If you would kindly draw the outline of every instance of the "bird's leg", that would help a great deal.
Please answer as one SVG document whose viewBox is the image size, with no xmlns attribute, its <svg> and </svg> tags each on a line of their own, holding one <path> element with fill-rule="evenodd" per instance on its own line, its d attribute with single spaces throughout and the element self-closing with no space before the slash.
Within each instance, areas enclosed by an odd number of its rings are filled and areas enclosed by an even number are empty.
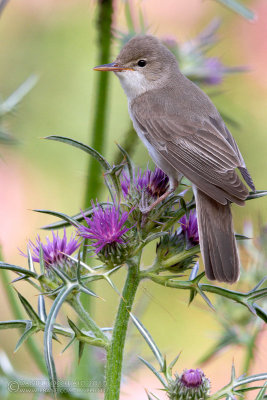
<svg viewBox="0 0 267 400">
<path fill-rule="evenodd" d="M 164 200 L 171 194 L 175 191 L 178 186 L 179 183 L 178 180 L 176 180 L 170 179 L 170 185 L 168 190 L 155 201 L 148 207 L 140 209 L 143 215 L 142 221 L 142 225 L 143 227 L 146 221 L 147 217 L 147 216 L 152 210 L 154 208 L 160 203 Z"/>
</svg>

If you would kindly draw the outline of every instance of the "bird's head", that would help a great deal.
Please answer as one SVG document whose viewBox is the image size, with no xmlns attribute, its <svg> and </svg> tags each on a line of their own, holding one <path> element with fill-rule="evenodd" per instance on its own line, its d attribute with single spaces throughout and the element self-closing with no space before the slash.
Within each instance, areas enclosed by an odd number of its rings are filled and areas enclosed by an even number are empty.
<svg viewBox="0 0 267 400">
<path fill-rule="evenodd" d="M 95 67 L 94 70 L 101 71 L 113 71 L 119 78 L 127 96 L 131 99 L 149 90 L 166 85 L 167 80 L 171 79 L 172 75 L 178 71 L 178 65 L 176 59 L 166 46 L 165 46 L 155 37 L 148 35 L 141 35 L 133 38 L 124 46 L 116 59 L 113 63 L 103 65 Z"/>
</svg>

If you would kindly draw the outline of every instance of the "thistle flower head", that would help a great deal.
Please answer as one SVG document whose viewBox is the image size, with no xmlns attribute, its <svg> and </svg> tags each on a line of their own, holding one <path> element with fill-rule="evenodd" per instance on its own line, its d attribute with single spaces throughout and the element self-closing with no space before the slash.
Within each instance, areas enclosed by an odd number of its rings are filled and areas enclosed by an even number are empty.
<svg viewBox="0 0 267 400">
<path fill-rule="evenodd" d="M 131 187 L 131 182 L 129 174 L 124 170 L 123 169 L 121 180 L 121 185 L 124 197 L 127 198 L 131 191 L 141 192 L 143 190 L 147 187 L 149 179 L 148 170 L 146 170 L 143 174 L 140 168 L 139 167 L 136 174 L 134 170 L 133 179 L 133 187 Z"/>
<path fill-rule="evenodd" d="M 103 209 L 97 202 L 96 206 L 93 202 L 93 213 L 91 218 L 83 216 L 88 226 L 80 225 L 78 229 L 78 235 L 91 241 L 90 245 L 98 256 L 106 262 L 112 257 L 112 262 L 116 264 L 121 262 L 121 251 L 127 247 L 127 242 L 130 238 L 125 234 L 132 228 L 125 225 L 130 213 L 125 211 L 121 212 L 119 205 L 114 205 Z"/>
<path fill-rule="evenodd" d="M 208 398 L 209 391 L 210 387 L 210 383 L 204 374 L 200 369 L 187 369 L 183 371 L 182 376 L 176 375 L 176 379 L 171 381 L 169 385 L 168 391 L 168 395 L 170 400 L 204 400 Z"/>
<path fill-rule="evenodd" d="M 221 83 L 223 79 L 223 77 L 226 71 L 224 66 L 223 65 L 217 57 L 214 57 L 210 58 L 206 58 L 204 64 L 204 68 L 206 71 L 205 83 L 209 84 L 210 85 L 217 85 Z"/>
<path fill-rule="evenodd" d="M 189 217 L 185 215 L 179 220 L 180 228 L 174 232 L 168 235 L 163 236 L 157 246 L 157 257 L 159 261 L 165 261 L 180 253 L 181 255 L 180 259 L 176 261 L 173 265 L 168 266 L 168 269 L 173 272 L 180 272 L 191 268 L 195 261 L 197 257 L 198 248 L 196 248 L 196 252 L 191 253 L 187 251 L 191 248 L 197 246 L 199 242 L 197 219 L 195 210 L 190 212 Z"/>
<path fill-rule="evenodd" d="M 160 169 L 156 167 L 154 171 L 149 171 L 148 176 L 149 174 L 149 178 L 148 183 L 146 190 L 152 197 L 157 198 L 161 196 L 167 191 L 169 184 L 169 179 L 167 175 Z"/>
<path fill-rule="evenodd" d="M 39 234 L 36 239 L 36 244 L 29 240 L 29 249 L 33 251 L 32 258 L 34 262 L 40 262 L 40 247 L 43 251 L 43 258 L 46 269 L 48 269 L 54 266 L 63 267 L 65 263 L 69 262 L 67 255 L 71 255 L 79 248 L 80 244 L 72 235 L 68 241 L 65 228 L 64 230 L 63 238 L 60 238 L 58 232 L 56 234 L 53 230 L 52 233 L 53 239 L 51 240 L 46 236 L 46 243 L 42 243 Z M 27 255 L 20 250 L 21 255 L 27 257 Z"/>
<path fill-rule="evenodd" d="M 185 214 L 179 221 L 182 233 L 183 233 L 186 240 L 187 244 L 188 247 L 192 247 L 198 244 L 199 244 L 199 239 L 198 228 L 196 211 L 195 210 L 191 210 L 188 218 Z"/>
<path fill-rule="evenodd" d="M 139 168 L 136 174 L 134 170 L 133 179 L 133 183 L 132 188 L 129 175 L 124 170 L 122 174 L 121 185 L 124 197 L 126 198 L 129 196 L 135 197 L 139 194 L 140 195 L 144 192 L 153 198 L 159 197 L 167 191 L 169 184 L 169 180 L 166 174 L 160 169 L 156 167 L 154 171 L 148 169 L 143 172 Z"/>
<path fill-rule="evenodd" d="M 199 369 L 186 369 L 183 373 L 180 379 L 184 386 L 185 386 L 188 388 L 194 388 L 199 387 L 202 383 L 202 379 L 204 375 L 202 371 Z"/>
</svg>

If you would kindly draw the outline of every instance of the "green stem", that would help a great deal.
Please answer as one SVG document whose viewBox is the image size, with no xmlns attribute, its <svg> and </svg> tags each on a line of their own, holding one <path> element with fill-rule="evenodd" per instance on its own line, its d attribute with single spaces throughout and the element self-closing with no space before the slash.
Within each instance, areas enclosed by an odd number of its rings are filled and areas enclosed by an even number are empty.
<svg viewBox="0 0 267 400">
<path fill-rule="evenodd" d="M 180 253 L 178 253 L 164 261 L 161 262 L 160 265 L 161 268 L 165 269 L 177 264 L 182 261 L 188 258 L 199 253 L 200 251 L 200 247 L 198 246 L 194 246 L 194 247 L 188 250 L 186 250 Z"/>
<path fill-rule="evenodd" d="M 23 313 L 21 311 L 18 305 L 18 301 L 14 291 L 10 285 L 10 279 L 7 271 L 2 269 L 2 280 L 5 291 L 11 307 L 12 312 L 16 320 L 17 319 L 24 319 Z M 43 355 L 39 349 L 40 346 L 38 345 L 33 337 L 29 337 L 27 341 L 26 340 L 26 345 L 33 359 L 41 372 L 45 375 L 47 374 L 46 366 L 43 359 Z"/>
<path fill-rule="evenodd" d="M 94 119 L 90 133 L 90 137 L 92 137 L 91 146 L 96 150 L 102 154 L 104 149 L 105 137 L 105 131 L 107 115 L 109 81 L 110 77 L 110 73 L 106 72 L 95 72 L 95 78 L 97 82 L 95 89 L 95 98 Z M 112 0 L 98 0 L 98 15 L 97 20 L 98 42 L 98 59 L 97 64 L 104 64 L 109 62 L 112 36 L 111 31 L 113 7 L 113 3 Z M 91 200 L 97 198 L 103 184 L 102 170 L 98 162 L 92 157 L 90 156 L 88 168 L 88 176 L 85 188 L 85 192 L 84 207 L 86 208 L 91 205 Z M 88 370 L 88 361 L 91 357 L 91 350 L 87 349 L 81 363 L 81 368 L 87 375 L 95 373 L 95 372 Z M 86 298 L 82 299 L 83 304 L 90 313 L 91 311 L 91 299 Z"/>
<path fill-rule="evenodd" d="M 95 89 L 95 108 L 94 119 L 92 129 L 92 139 L 91 146 L 96 150 L 101 153 L 103 152 L 105 140 L 105 131 L 107 114 L 108 98 L 108 86 L 110 75 L 109 73 L 101 72 L 95 72 L 95 79 L 98 81 Z M 109 62 L 112 36 L 111 29 L 113 8 L 112 4 L 112 0 L 98 0 L 98 18 L 97 22 L 98 32 L 98 47 L 99 51 L 98 60 L 98 64 L 104 64 Z M 85 194 L 85 208 L 89 206 L 92 198 L 96 198 L 99 194 L 103 180 L 101 168 L 98 162 L 92 157 L 89 160 L 88 177 Z"/>
<path fill-rule="evenodd" d="M 120 394 L 120 388 L 123 354 L 128 323 L 130 316 L 130 311 L 131 311 L 135 296 L 140 280 L 139 276 L 140 254 L 128 262 L 128 272 L 117 314 L 113 331 L 111 346 L 108 351 L 106 369 L 106 383 L 105 400 L 119 400 Z"/>
<path fill-rule="evenodd" d="M 183 281 L 177 280 L 172 277 L 160 276 L 152 272 L 142 271 L 140 274 L 140 279 L 149 279 L 156 283 L 157 283 L 163 286 L 172 288 L 188 290 L 192 289 L 194 290 L 212 293 L 228 298 L 241 304 L 247 307 L 251 311 L 249 304 L 247 300 L 247 294 L 238 292 L 207 284 L 203 284 L 197 283 L 193 281 Z"/>
<path fill-rule="evenodd" d="M 79 297 L 77 296 L 72 300 L 70 302 L 71 305 L 83 322 L 88 329 L 93 332 L 93 333 L 97 338 L 101 338 L 106 344 L 106 348 L 107 346 L 108 348 L 109 342 L 107 337 L 97 325 L 84 308 L 80 301 Z"/>
</svg>

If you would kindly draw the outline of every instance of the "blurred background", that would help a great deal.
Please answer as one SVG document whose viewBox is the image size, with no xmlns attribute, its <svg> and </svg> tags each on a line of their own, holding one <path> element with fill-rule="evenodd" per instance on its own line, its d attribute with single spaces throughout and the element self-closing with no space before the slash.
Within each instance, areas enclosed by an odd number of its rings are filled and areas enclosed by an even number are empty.
<svg viewBox="0 0 267 400">
<path fill-rule="evenodd" d="M 79 151 L 59 143 L 44 141 L 43 137 L 54 134 L 70 137 L 88 144 L 92 143 L 92 122 L 95 110 L 96 85 L 97 73 L 91 70 L 97 63 L 96 1 L 71 0 L 43 1 L 33 0 L 10 0 L 0 17 L 0 92 L 2 99 L 6 98 L 31 75 L 36 74 L 39 80 L 16 109 L 3 123 L 18 142 L 12 145 L 0 144 L 0 178 L 1 184 L 0 207 L 0 241 L 5 262 L 26 266 L 26 260 L 19 255 L 18 248 L 25 250 L 28 239 L 33 239 L 38 232 L 43 238 L 44 233 L 39 230 L 42 225 L 53 222 L 53 218 L 30 211 L 37 208 L 60 211 L 70 215 L 77 213 L 84 205 L 88 157 Z M 257 13 L 257 20 L 250 22 L 213 1 L 189 0 L 131 0 L 130 5 L 137 22 L 140 8 L 151 33 L 160 37 L 175 39 L 179 44 L 189 41 L 216 17 L 221 19 L 218 41 L 209 54 L 219 58 L 226 66 L 248 66 L 248 72 L 226 76 L 212 98 L 219 110 L 238 124 L 228 125 L 237 142 L 258 190 L 267 189 L 266 169 L 267 127 L 267 1 L 257 0 L 245 3 Z M 140 289 L 137 307 L 143 322 L 169 360 L 182 351 L 177 367 L 180 371 L 185 368 L 196 367 L 198 359 L 216 342 L 221 328 L 213 314 L 199 299 L 188 309 L 186 294 L 144 283 Z M 131 328 L 129 333 L 132 337 L 125 363 L 129 367 L 128 378 L 123 381 L 122 399 L 146 399 L 144 387 L 151 389 L 159 386 L 149 371 L 136 361 L 136 354 L 149 358 L 151 354 L 135 329 Z M 127 108 L 127 102 L 117 79 L 112 75 L 110 80 L 104 154 L 111 163 L 116 151 L 116 142 L 121 143 L 130 124 Z M 213 390 L 228 382 L 233 359 L 238 373 L 242 373 L 243 348 L 234 346 L 215 357 L 202 368 L 210 378 Z M 236 232 L 242 233 L 245 221 L 252 221 L 255 236 L 259 233 L 259 226 L 267 223 L 267 198 L 247 202 L 244 208 L 233 206 Z M 14 331 L 2 331 L 0 335 L 1 348 L 4 348 L 16 369 L 26 374 L 32 375 L 38 372 L 24 346 L 16 354 L 12 354 L 19 333 Z M 93 306 L 95 317 L 101 326 L 111 326 L 118 298 L 101 282 L 97 294 L 105 296 L 106 302 L 95 301 Z M 267 351 L 266 336 L 263 329 L 257 344 L 256 357 L 250 373 L 265 372 L 267 365 Z M 60 377 L 67 377 L 77 365 L 72 362 L 73 352 L 69 351 L 60 356 L 61 346 L 55 346 L 55 357 Z M 112 20 L 114 29 L 127 32 L 124 1 L 116 1 Z M 148 155 L 142 144 L 138 143 L 132 158 L 140 167 L 146 167 L 149 160 Z M 3 288 L 0 293 L 1 309 L 1 320 L 13 319 Z M 19 289 L 34 306 L 37 302 L 36 293 L 24 288 L 23 283 L 18 283 Z M 119 50 L 119 43 L 114 40 L 110 62 L 114 59 Z M 115 280 L 119 286 L 124 274 L 122 270 Z M 149 263 L 150 254 L 146 254 L 145 263 Z M 21 394 L 20 398 L 32 398 Z M 99 197 L 105 199 L 104 191 Z M 98 354 L 101 363 L 103 354 Z"/>
</svg>

